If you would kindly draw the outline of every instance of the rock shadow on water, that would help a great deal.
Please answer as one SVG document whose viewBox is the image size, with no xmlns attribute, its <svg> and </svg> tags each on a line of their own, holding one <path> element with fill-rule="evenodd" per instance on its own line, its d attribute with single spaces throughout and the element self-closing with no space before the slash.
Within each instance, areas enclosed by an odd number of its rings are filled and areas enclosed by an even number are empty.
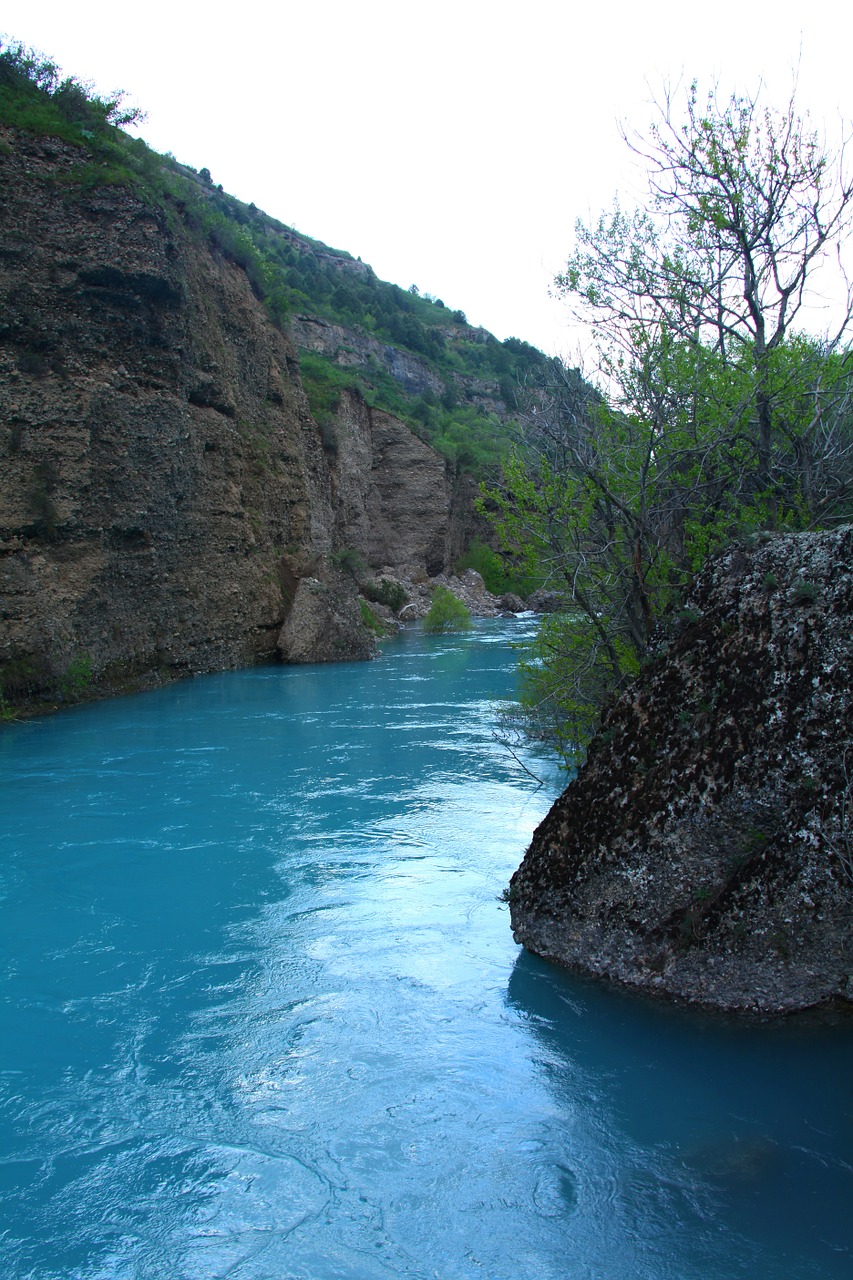
<svg viewBox="0 0 853 1280">
<path fill-rule="evenodd" d="M 530 1031 L 553 1099 L 592 1138 L 585 1157 L 608 1175 L 599 1189 L 581 1176 L 581 1199 L 600 1196 L 603 1228 L 609 1230 L 608 1217 L 643 1234 L 670 1232 L 679 1255 L 686 1276 L 703 1274 L 698 1264 L 702 1254 L 706 1279 L 741 1274 L 744 1260 L 754 1253 L 763 1280 L 848 1276 L 853 1250 L 853 1107 L 849 1090 L 853 1071 L 853 1037 L 849 1026 L 798 1022 L 755 1025 L 634 996 L 573 975 L 523 950 L 518 956 L 507 987 L 507 1005 Z M 605 1163 L 598 1160 L 597 1144 L 608 1150 Z"/>
</svg>

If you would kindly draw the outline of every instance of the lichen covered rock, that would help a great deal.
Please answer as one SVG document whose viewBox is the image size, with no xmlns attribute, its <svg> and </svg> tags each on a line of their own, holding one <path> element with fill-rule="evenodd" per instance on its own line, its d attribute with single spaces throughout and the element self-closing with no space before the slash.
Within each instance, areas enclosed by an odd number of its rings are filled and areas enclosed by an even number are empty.
<svg viewBox="0 0 853 1280">
<path fill-rule="evenodd" d="M 579 773 L 543 820 L 509 889 L 514 937 L 531 950 L 578 970 L 675 998 L 731 1010 L 780 1013 L 853 996 L 853 527 L 831 532 L 774 538 L 753 549 L 735 548 L 714 561 L 698 579 L 675 633 L 660 638 L 651 662 L 631 688 L 609 709 Z"/>
</svg>

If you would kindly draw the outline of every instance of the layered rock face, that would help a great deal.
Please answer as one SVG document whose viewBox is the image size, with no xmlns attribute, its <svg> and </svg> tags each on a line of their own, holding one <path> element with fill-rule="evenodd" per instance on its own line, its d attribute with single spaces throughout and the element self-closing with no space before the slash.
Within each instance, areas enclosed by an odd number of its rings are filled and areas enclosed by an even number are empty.
<svg viewBox="0 0 853 1280">
<path fill-rule="evenodd" d="M 326 356 L 341 367 L 360 369 L 369 375 L 373 368 L 383 368 L 409 395 L 418 396 L 428 392 L 440 398 L 445 390 L 444 382 L 426 360 L 373 338 L 311 316 L 294 316 L 289 329 L 297 349 Z M 499 384 L 457 373 L 453 378 L 461 399 L 503 419 L 513 416 L 514 411 L 503 399 Z M 444 331 L 446 337 L 457 338 L 461 331 L 472 343 L 482 342 L 486 337 L 486 331 L 469 326 L 461 330 L 457 327 L 452 331 Z M 336 260 L 346 270 L 361 269 L 370 270 L 360 264 Z"/>
<path fill-rule="evenodd" d="M 392 375 L 410 395 L 419 395 L 429 391 L 439 397 L 444 390 L 444 384 L 426 362 L 409 353 L 380 342 L 365 334 L 355 334 L 349 330 L 314 317 L 296 316 L 291 325 L 291 335 L 298 348 L 332 358 L 343 367 L 369 368 L 374 361 Z M 355 264 L 347 263 L 349 269 Z"/>
<path fill-rule="evenodd" d="M 70 145 L 2 131 L 0 148 L 0 685 L 7 701 L 52 696 L 69 680 L 119 688 L 152 678 L 231 667 L 272 658 L 302 578 L 326 582 L 330 554 L 357 545 L 377 567 L 411 561 L 443 568 L 452 541 L 453 493 L 441 459 L 397 422 L 348 396 L 341 408 L 341 444 L 332 455 L 309 413 L 292 344 L 271 322 L 240 267 L 213 254 L 203 240 L 123 187 L 90 188 L 76 179 L 84 158 Z M 300 650 L 300 659 L 368 655 L 374 646 L 355 617 L 353 643 L 329 653 Z"/>
<path fill-rule="evenodd" d="M 775 1014 L 853 996 L 853 527 L 774 539 L 755 550 L 732 550 L 712 564 L 696 582 L 679 634 L 661 640 L 649 667 L 607 713 L 584 766 L 541 824 L 509 889 L 514 937 L 533 951 L 577 970 L 676 998 L 731 1010 Z"/>
<path fill-rule="evenodd" d="M 337 542 L 360 552 L 369 565 L 398 573 L 420 569 L 432 578 L 444 571 L 462 551 L 464 542 L 474 527 L 473 499 L 477 488 L 468 476 L 451 485 L 443 458 L 411 432 L 406 425 L 384 411 L 368 407 L 359 395 L 343 392 L 333 426 L 332 498 Z"/>
</svg>

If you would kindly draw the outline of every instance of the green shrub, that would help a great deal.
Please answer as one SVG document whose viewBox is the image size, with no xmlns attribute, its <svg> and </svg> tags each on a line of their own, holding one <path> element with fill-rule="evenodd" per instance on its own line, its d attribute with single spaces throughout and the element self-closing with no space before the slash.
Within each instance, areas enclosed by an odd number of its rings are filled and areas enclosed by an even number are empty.
<svg viewBox="0 0 853 1280">
<path fill-rule="evenodd" d="M 430 633 L 437 633 L 470 629 L 472 625 L 470 612 L 464 603 L 445 587 L 438 585 L 434 589 L 430 608 L 423 622 L 424 630 Z"/>
<path fill-rule="evenodd" d="M 819 592 L 817 585 L 806 580 L 799 579 L 793 584 L 792 593 L 795 603 L 802 604 L 811 604 L 818 598 Z"/>
<path fill-rule="evenodd" d="M 350 373 L 340 369 L 324 357 L 311 353 L 302 353 L 300 360 L 302 380 L 308 399 L 310 414 L 330 439 L 334 436 L 332 422 L 338 407 L 342 391 L 357 388 L 357 381 Z"/>
<path fill-rule="evenodd" d="M 94 679 L 94 671 L 91 655 L 87 652 L 83 652 L 70 663 L 59 682 L 59 691 L 64 698 L 74 701 L 83 696 L 90 688 Z"/>
<path fill-rule="evenodd" d="M 368 567 L 363 555 L 359 550 L 352 548 L 345 548 L 330 555 L 330 561 L 343 572 L 349 574 L 357 583 L 368 574 Z"/>
<path fill-rule="evenodd" d="M 401 609 L 408 599 L 406 592 L 402 585 L 398 582 L 384 578 L 378 581 L 367 582 L 362 588 L 362 593 L 370 600 L 376 603 L 382 604 L 390 608 L 396 613 Z"/>
<path fill-rule="evenodd" d="M 359 600 L 362 622 L 366 627 L 379 637 L 385 637 L 392 633 L 392 628 L 387 624 L 371 609 L 369 604 L 364 600 Z"/>
<path fill-rule="evenodd" d="M 510 592 L 524 599 L 542 585 L 542 579 L 515 567 L 496 551 L 481 540 L 475 539 L 455 566 L 456 573 L 460 574 L 467 569 L 474 569 L 483 577 L 487 590 L 498 597 Z"/>
</svg>

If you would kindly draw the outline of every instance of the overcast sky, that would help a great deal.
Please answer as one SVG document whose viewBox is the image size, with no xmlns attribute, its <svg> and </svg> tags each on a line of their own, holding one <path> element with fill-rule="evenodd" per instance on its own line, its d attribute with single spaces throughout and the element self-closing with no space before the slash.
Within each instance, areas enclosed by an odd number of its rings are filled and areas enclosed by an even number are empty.
<svg viewBox="0 0 853 1280">
<path fill-rule="evenodd" d="M 828 6 L 719 0 L 702 6 L 679 0 L 570 4 L 532 0 L 511 4 L 473 0 L 360 0 L 282 0 L 277 4 L 149 0 L 141 6 L 94 0 L 1 0 L 0 30 L 53 56 L 67 73 L 93 82 L 101 93 L 122 87 L 149 114 L 141 135 L 155 147 L 210 173 L 225 189 L 313 237 L 362 257 L 383 278 L 431 292 L 503 338 L 513 334 L 559 354 L 572 355 L 576 337 L 568 327 L 564 306 L 548 297 L 549 283 L 570 253 L 575 221 L 609 206 L 618 188 L 627 206 L 643 184 L 618 133 L 620 124 L 643 131 L 664 83 L 719 80 L 724 87 L 754 93 L 762 81 L 767 102 L 785 102 L 797 74 L 797 101 L 834 140 L 853 117 L 852 17 L 831 17 Z"/>
</svg>

